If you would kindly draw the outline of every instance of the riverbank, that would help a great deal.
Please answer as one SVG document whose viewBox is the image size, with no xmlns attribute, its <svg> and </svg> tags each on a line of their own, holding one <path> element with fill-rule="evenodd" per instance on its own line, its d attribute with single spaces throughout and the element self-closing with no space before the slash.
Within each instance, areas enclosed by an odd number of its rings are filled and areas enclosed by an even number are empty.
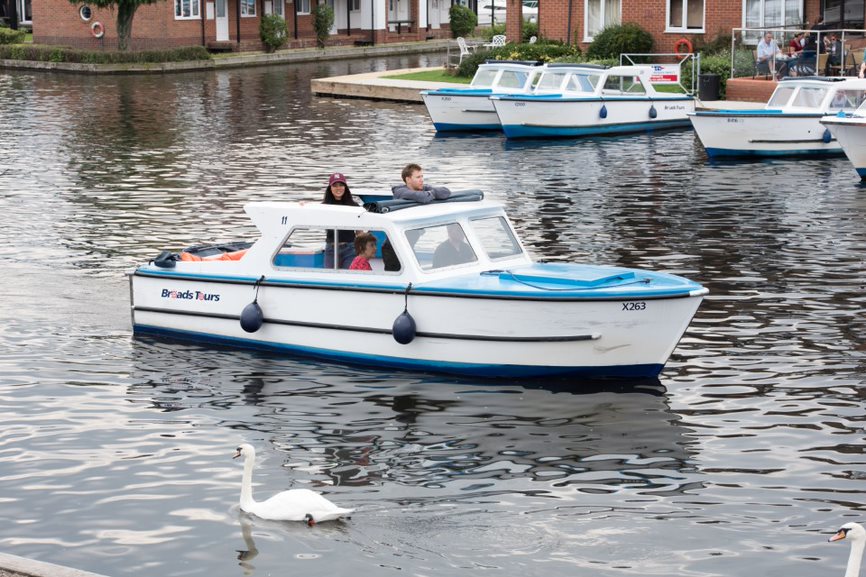
<svg viewBox="0 0 866 577">
<path fill-rule="evenodd" d="M 273 53 L 251 52 L 214 55 L 213 59 L 181 62 L 106 64 L 56 62 L 24 60 L 0 59 L 0 69 L 22 69 L 90 74 L 144 74 L 239 68 L 280 64 L 419 54 L 446 52 L 451 41 L 446 39 L 367 46 L 336 46 L 323 49 L 309 48 L 279 50 Z"/>
</svg>

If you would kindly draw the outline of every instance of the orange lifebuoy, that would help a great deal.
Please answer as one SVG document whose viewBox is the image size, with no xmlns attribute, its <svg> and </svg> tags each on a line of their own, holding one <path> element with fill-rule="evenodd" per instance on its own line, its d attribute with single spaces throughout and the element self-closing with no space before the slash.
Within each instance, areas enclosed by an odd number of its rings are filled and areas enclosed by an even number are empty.
<svg viewBox="0 0 866 577">
<path fill-rule="evenodd" d="M 96 21 L 91 24 L 91 33 L 93 37 L 98 38 L 102 38 L 105 33 L 105 29 L 102 23 L 98 21 Z"/>
<path fill-rule="evenodd" d="M 241 260 L 247 252 L 247 248 L 232 252 L 226 252 L 214 255 L 203 257 L 187 252 L 180 252 L 180 260 L 185 261 L 232 261 Z"/>
<path fill-rule="evenodd" d="M 685 54 L 689 54 L 693 52 L 693 47 L 691 43 L 687 38 L 683 37 L 676 42 L 674 46 L 674 50 L 677 55 Z M 685 52 L 680 52 L 680 47 L 684 47 L 686 49 Z"/>
</svg>

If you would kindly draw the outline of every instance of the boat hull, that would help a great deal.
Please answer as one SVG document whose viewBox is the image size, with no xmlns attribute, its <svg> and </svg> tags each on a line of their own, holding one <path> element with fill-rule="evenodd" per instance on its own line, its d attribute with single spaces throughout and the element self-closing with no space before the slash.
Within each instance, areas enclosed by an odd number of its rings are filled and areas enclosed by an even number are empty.
<svg viewBox="0 0 866 577">
<path fill-rule="evenodd" d="M 709 157 L 768 157 L 837 155 L 843 153 L 840 144 L 826 132 L 825 128 L 820 122 L 821 114 L 792 114 L 768 111 L 735 111 L 699 111 L 690 115 L 691 122 Z"/>
<path fill-rule="evenodd" d="M 496 98 L 491 99 L 507 138 L 574 137 L 639 132 L 686 127 L 690 125 L 687 113 L 694 110 L 694 100 L 685 98 L 669 100 L 659 99 L 595 99 Z M 651 113 L 651 109 L 655 111 L 655 118 Z"/>
<path fill-rule="evenodd" d="M 571 375 L 599 377 L 657 377 L 702 301 L 705 288 L 677 296 L 646 298 L 628 296 L 602 299 L 580 298 L 571 299 L 480 296 L 456 291 L 409 294 L 407 301 L 402 287 L 337 286 L 272 283 L 259 286 L 257 301 L 264 313 L 264 323 L 255 333 L 244 332 L 239 323 L 240 312 L 255 298 L 254 280 L 216 279 L 139 274 L 130 275 L 134 333 L 166 335 L 196 341 L 221 343 L 248 348 L 266 349 L 368 365 L 489 377 Z M 393 323 L 406 305 L 418 328 L 410 344 L 399 344 L 392 334 Z"/>
<path fill-rule="evenodd" d="M 861 179 L 866 180 L 866 119 L 839 119 L 833 117 L 825 118 L 822 122 L 832 133 L 841 146 L 843 151 L 854 167 Z"/>
<path fill-rule="evenodd" d="M 427 91 L 420 93 L 433 123 L 437 131 L 497 131 L 501 130 L 499 119 L 493 106 L 489 99 L 490 91 L 472 91 L 468 90 L 462 94 L 458 90 L 445 91 Z"/>
</svg>

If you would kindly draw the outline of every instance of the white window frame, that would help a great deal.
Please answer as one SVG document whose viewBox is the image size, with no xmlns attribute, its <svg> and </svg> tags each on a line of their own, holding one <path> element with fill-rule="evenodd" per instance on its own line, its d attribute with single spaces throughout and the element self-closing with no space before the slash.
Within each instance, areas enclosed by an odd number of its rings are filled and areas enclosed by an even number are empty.
<svg viewBox="0 0 866 577">
<path fill-rule="evenodd" d="M 201 0 L 174 0 L 174 20 L 201 20 Z M 190 15 L 185 17 L 182 13 L 185 2 L 190 5 Z M 181 14 L 177 15 L 180 10 Z"/>
<path fill-rule="evenodd" d="M 667 0 L 666 5 L 666 27 L 665 32 L 696 33 L 705 33 L 706 21 L 706 4 L 707 0 L 703 0 L 701 26 L 698 28 L 688 28 L 687 24 L 685 26 L 672 26 L 670 21 L 671 15 L 671 3 L 681 3 L 683 19 L 686 24 L 688 19 L 688 4 L 689 0 Z"/>
<path fill-rule="evenodd" d="M 355 12 L 357 12 L 361 10 L 361 0 L 349 0 L 350 4 L 350 11 Z"/>
<path fill-rule="evenodd" d="M 781 29 L 786 27 L 786 7 L 787 1 L 781 0 L 781 22 L 777 24 L 767 24 L 765 18 L 765 10 L 766 0 L 754 0 L 760 3 L 760 24 L 756 26 L 749 26 L 746 24 L 748 0 L 743 0 L 742 7 L 742 16 L 741 23 L 742 27 L 759 28 Z M 799 22 L 803 22 L 804 18 L 804 0 L 799 0 L 799 13 L 797 18 Z"/>
<path fill-rule="evenodd" d="M 297 14 L 311 14 L 311 0 L 295 0 L 297 7 Z"/>
<path fill-rule="evenodd" d="M 19 23 L 24 24 L 32 24 L 32 19 L 26 19 L 26 11 L 27 0 L 15 0 L 17 3 L 17 8 Z M 31 4 L 31 13 L 32 11 L 32 2 Z"/>
<path fill-rule="evenodd" d="M 256 6 L 257 0 L 238 0 L 241 4 L 241 18 L 255 18 L 257 15 L 257 10 Z"/>
<path fill-rule="evenodd" d="M 593 37 L 589 35 L 589 9 L 588 4 L 590 0 L 584 0 L 584 42 L 593 42 Z M 600 30 L 606 27 L 608 23 L 604 21 L 606 11 L 605 6 L 607 2 L 616 1 L 614 0 L 600 0 L 601 4 L 601 8 L 600 12 L 601 22 Z M 619 0 L 619 22 L 622 23 L 622 4 L 623 0 Z"/>
<path fill-rule="evenodd" d="M 277 15 L 285 19 L 285 0 L 273 0 L 272 4 L 272 8 L 273 14 Z"/>
</svg>

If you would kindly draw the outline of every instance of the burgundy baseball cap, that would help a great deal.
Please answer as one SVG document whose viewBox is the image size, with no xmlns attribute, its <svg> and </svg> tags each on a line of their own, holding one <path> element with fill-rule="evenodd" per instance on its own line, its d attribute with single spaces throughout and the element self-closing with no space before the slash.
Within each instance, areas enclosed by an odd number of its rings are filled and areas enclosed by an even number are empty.
<svg viewBox="0 0 866 577">
<path fill-rule="evenodd" d="M 329 179 L 329 186 L 339 182 L 345 184 L 347 184 L 345 176 L 341 173 L 332 173 Z"/>
</svg>

